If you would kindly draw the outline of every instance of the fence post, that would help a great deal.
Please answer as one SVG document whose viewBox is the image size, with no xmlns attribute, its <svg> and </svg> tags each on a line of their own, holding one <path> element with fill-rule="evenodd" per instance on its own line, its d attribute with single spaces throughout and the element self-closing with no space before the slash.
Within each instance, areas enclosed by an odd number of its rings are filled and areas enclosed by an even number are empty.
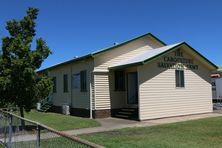
<svg viewBox="0 0 222 148">
<path fill-rule="evenodd" d="M 39 148 L 40 148 L 40 136 L 41 130 L 39 125 L 37 123 L 37 141 L 36 145 L 37 143 L 36 147 Z"/>
<path fill-rule="evenodd" d="M 7 146 L 7 148 L 11 148 L 12 144 L 12 116 L 13 115 L 9 114 L 9 129 L 8 127 L 9 135 L 9 140 Z"/>
</svg>

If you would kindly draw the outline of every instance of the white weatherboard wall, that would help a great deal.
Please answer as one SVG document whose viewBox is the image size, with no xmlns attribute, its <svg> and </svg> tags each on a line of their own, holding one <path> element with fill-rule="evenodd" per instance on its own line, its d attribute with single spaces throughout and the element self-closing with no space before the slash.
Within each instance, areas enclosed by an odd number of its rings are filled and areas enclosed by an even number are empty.
<svg viewBox="0 0 222 148">
<path fill-rule="evenodd" d="M 49 70 L 49 73 L 50 77 L 56 77 L 57 83 L 57 92 L 55 93 L 53 93 L 53 105 L 57 106 L 61 106 L 64 104 L 70 105 L 72 108 L 76 108 L 89 109 L 90 107 L 90 77 L 93 67 L 93 60 L 91 59 L 87 60 L 85 60 L 76 62 L 55 68 L 51 70 Z M 72 88 L 71 85 L 72 78 L 71 78 L 73 74 L 76 74 L 81 73 L 79 72 L 83 70 L 86 70 L 87 72 L 87 91 L 83 92 L 80 91 L 80 88 Z M 68 74 L 68 92 L 63 92 L 63 76 L 64 74 Z"/>
<path fill-rule="evenodd" d="M 119 91 L 115 90 L 115 76 L 114 71 L 110 71 L 109 74 L 109 81 L 110 79 L 109 84 L 110 92 L 111 108 L 114 109 L 122 108 L 126 107 L 126 91 Z M 125 84 L 126 86 L 126 82 L 125 80 Z"/>
<path fill-rule="evenodd" d="M 185 88 L 176 88 L 175 83 L 175 69 L 160 68 L 156 65 L 158 61 L 163 61 L 163 57 L 157 60 L 145 65 L 138 67 L 139 96 L 139 119 L 142 120 L 175 116 L 202 113 L 212 112 L 212 96 L 210 78 L 210 70 L 197 61 L 194 62 L 199 66 L 199 70 L 184 70 L 185 84 Z M 192 59 L 192 57 L 184 52 L 184 57 Z M 169 56 L 175 56 L 172 52 Z"/>
<path fill-rule="evenodd" d="M 72 64 L 72 74 L 77 74 L 81 72 L 79 71 L 86 70 L 87 77 L 86 81 L 87 85 L 87 91 L 83 92 L 81 92 L 80 88 L 72 88 L 72 106 L 73 108 L 77 108 L 90 109 L 90 80 L 91 74 L 93 67 L 93 60 L 91 59 L 89 60 L 85 60 L 77 62 Z"/>
<path fill-rule="evenodd" d="M 108 71 L 108 67 L 111 66 L 116 65 L 116 64 L 125 60 L 127 60 L 137 55 L 138 55 L 142 54 L 148 50 L 152 50 L 150 49 L 161 47 L 161 45 L 158 45 L 155 41 L 148 37 L 144 37 L 144 38 L 139 39 L 122 46 L 110 50 L 100 54 L 101 55 L 96 56 L 94 60 L 94 67 L 95 65 L 94 71 Z"/>
<path fill-rule="evenodd" d="M 98 110 L 107 109 L 114 108 L 124 107 L 125 101 L 125 92 L 115 91 L 114 90 L 114 81 L 113 72 L 108 73 L 109 69 L 108 71 L 109 66 L 112 66 L 124 60 L 127 60 L 137 55 L 139 55 L 147 51 L 147 50 L 151 50 L 154 48 L 161 47 L 160 43 L 157 43 L 156 41 L 149 37 L 144 37 L 142 38 L 134 41 L 124 45 L 111 50 L 107 51 L 95 56 L 94 59 L 94 73 L 95 71 L 94 78 L 94 89 L 95 95 L 94 93 L 95 103 L 95 109 Z"/>
<path fill-rule="evenodd" d="M 51 70 L 49 70 L 49 76 L 52 77 L 56 77 L 56 85 L 57 83 L 56 87 L 57 89 L 56 93 L 53 93 L 53 105 L 58 106 L 62 106 L 64 104 L 71 105 L 71 90 L 70 92 L 71 84 L 71 80 L 70 82 L 71 76 L 71 72 L 70 65 L 66 65 L 66 66 L 59 67 Z M 66 74 L 68 75 L 68 92 L 62 92 L 64 91 L 63 86 L 63 75 Z"/>
<path fill-rule="evenodd" d="M 110 109 L 110 99 L 109 82 L 109 77 L 108 73 L 98 73 L 94 75 L 94 88 L 95 94 L 94 94 L 96 99 L 95 102 L 95 109 L 97 110 Z"/>
</svg>

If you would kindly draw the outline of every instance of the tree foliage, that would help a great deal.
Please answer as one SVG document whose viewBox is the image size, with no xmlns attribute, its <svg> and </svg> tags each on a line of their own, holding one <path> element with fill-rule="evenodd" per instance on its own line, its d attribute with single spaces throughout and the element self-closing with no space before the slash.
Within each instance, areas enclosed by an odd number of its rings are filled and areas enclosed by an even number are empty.
<svg viewBox="0 0 222 148">
<path fill-rule="evenodd" d="M 9 32 L 9 36 L 2 38 L 2 49 L 0 55 L 0 96 L 1 102 L 13 104 L 17 105 L 20 109 L 20 110 L 24 108 L 26 111 L 30 111 L 30 110 L 33 105 L 37 100 L 47 96 L 52 88 L 52 83 L 50 79 L 47 75 L 41 74 L 42 75 L 37 74 L 36 70 L 39 69 L 42 63 L 51 53 L 51 52 L 45 41 L 41 38 L 36 39 L 36 49 L 30 49 L 36 33 L 35 29 L 36 25 L 36 21 L 38 13 L 38 9 L 34 8 L 29 8 L 25 17 L 19 21 L 15 20 L 8 21 L 6 24 L 6 28 Z"/>
</svg>

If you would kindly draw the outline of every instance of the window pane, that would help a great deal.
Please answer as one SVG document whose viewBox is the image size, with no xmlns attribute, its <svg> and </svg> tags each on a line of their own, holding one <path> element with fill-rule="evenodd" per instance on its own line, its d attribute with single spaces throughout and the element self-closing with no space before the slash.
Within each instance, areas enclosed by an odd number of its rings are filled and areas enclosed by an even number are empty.
<svg viewBox="0 0 222 148">
<path fill-rule="evenodd" d="M 87 90 L 86 86 L 87 88 L 86 77 L 86 71 L 84 70 L 85 71 L 81 71 L 80 74 L 81 87 L 81 91 L 86 91 Z"/>
<path fill-rule="evenodd" d="M 177 70 L 175 71 L 176 79 L 176 87 L 180 87 L 179 76 L 179 71 Z"/>
<path fill-rule="evenodd" d="M 63 77 L 64 87 L 64 92 L 68 92 L 68 75 L 66 73 Z"/>
<path fill-rule="evenodd" d="M 76 73 L 78 74 L 73 74 L 72 79 L 72 88 L 79 89 L 80 87 L 80 73 Z"/>
<path fill-rule="evenodd" d="M 176 81 L 176 87 L 184 87 L 185 83 L 184 85 L 184 71 L 182 70 L 177 70 L 175 71 Z"/>
<path fill-rule="evenodd" d="M 118 82 L 118 72 L 115 72 L 115 90 L 118 90 L 118 85 L 119 87 Z"/>
<path fill-rule="evenodd" d="M 124 71 L 115 71 L 115 90 L 119 91 L 123 91 L 125 88 L 125 76 Z"/>
<path fill-rule="evenodd" d="M 179 86 L 184 87 L 184 71 L 180 71 L 180 75 L 181 83 L 180 81 L 181 85 Z"/>
</svg>

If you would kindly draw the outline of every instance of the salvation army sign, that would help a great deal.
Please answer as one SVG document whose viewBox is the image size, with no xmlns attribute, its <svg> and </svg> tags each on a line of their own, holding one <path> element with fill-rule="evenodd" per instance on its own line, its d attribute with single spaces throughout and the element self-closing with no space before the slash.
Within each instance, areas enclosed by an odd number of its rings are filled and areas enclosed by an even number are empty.
<svg viewBox="0 0 222 148">
<path fill-rule="evenodd" d="M 179 50 L 174 52 L 175 56 L 173 57 L 167 56 L 163 57 L 163 61 L 162 62 L 158 62 L 157 65 L 159 68 L 163 68 L 178 69 L 185 69 L 196 70 L 198 69 L 198 65 L 194 64 L 193 59 L 184 58 L 183 55 L 183 53 Z"/>
</svg>

